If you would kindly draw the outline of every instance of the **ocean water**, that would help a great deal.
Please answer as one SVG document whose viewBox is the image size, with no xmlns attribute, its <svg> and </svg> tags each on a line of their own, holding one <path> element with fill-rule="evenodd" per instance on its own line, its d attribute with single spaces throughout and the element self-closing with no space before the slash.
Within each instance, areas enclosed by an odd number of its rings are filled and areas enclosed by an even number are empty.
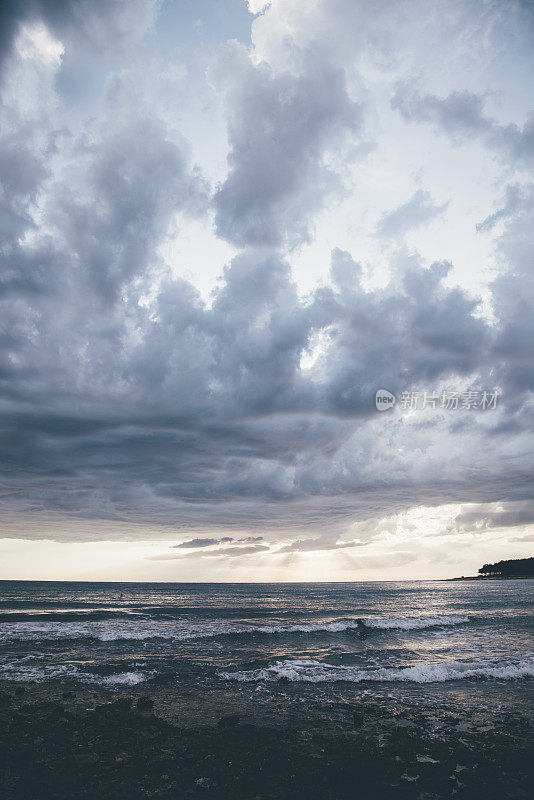
<svg viewBox="0 0 534 800">
<path fill-rule="evenodd" d="M 459 697 L 474 701 L 531 703 L 534 695 L 534 581 L 524 580 L 480 582 L 441 582 L 437 581 L 321 584 L 152 584 L 132 583 L 0 582 L 0 679 L 18 681 L 72 680 L 111 688 L 147 684 L 156 692 L 158 686 L 204 686 L 321 697 L 432 697 L 446 703 Z"/>
</svg>

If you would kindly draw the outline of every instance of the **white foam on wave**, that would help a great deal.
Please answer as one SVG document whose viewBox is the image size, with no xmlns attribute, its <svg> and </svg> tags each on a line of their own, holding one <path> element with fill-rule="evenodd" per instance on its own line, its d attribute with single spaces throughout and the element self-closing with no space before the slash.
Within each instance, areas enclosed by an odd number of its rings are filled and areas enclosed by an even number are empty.
<svg viewBox="0 0 534 800">
<path fill-rule="evenodd" d="M 411 667 L 362 669 L 354 666 L 339 666 L 312 660 L 285 660 L 261 669 L 237 672 L 222 672 L 218 675 L 223 679 L 244 682 L 270 682 L 284 680 L 288 681 L 316 683 L 325 682 L 406 682 L 423 683 L 442 682 L 475 678 L 490 678 L 507 680 L 534 677 L 534 657 L 522 661 L 504 662 L 477 661 L 465 662 L 458 661 L 416 664 Z"/>
<path fill-rule="evenodd" d="M 98 678 L 96 682 L 111 686 L 116 685 L 125 685 L 132 686 L 146 681 L 151 676 L 141 672 L 126 672 L 102 678 Z"/>
<path fill-rule="evenodd" d="M 365 618 L 361 620 L 362 624 L 368 628 L 384 630 L 396 629 L 409 631 L 410 630 L 420 630 L 433 627 L 444 626 L 452 626 L 464 624 L 469 622 L 469 617 L 465 616 L 445 616 L 404 617 L 376 618 Z"/>
<path fill-rule="evenodd" d="M 38 624 L 21 622 L 3 624 L 0 628 L 0 640 L 22 640 L 41 641 L 63 639 L 95 639 L 103 642 L 124 641 L 138 641 L 157 638 L 173 640 L 182 640 L 209 637 L 223 633 L 230 633 L 236 630 L 230 625 L 224 627 L 195 625 L 189 626 L 181 624 L 158 622 L 126 622 L 120 623 L 96 622 L 70 623 L 49 622 Z"/>
<path fill-rule="evenodd" d="M 406 631 L 417 630 L 439 626 L 452 626 L 467 623 L 470 618 L 463 616 L 435 616 L 427 617 L 353 618 L 346 618 L 329 622 L 263 625 L 242 625 L 223 621 L 203 624 L 193 623 L 192 624 L 157 621 L 115 623 L 111 622 L 64 623 L 58 622 L 28 623 L 6 623 L 0 626 L 0 639 L 9 640 L 84 639 L 91 638 L 105 642 L 153 639 L 157 638 L 181 641 L 227 635 L 237 635 L 258 633 L 270 635 L 276 634 L 309 633 L 323 632 L 334 633 L 363 629 L 391 630 L 397 629 Z"/>
<path fill-rule="evenodd" d="M 311 633 L 324 631 L 333 633 L 360 629 L 360 622 L 355 619 L 313 624 L 309 623 L 288 625 L 249 625 L 245 626 L 236 624 L 223 622 L 206 624 L 195 624 L 174 627 L 171 623 L 156 623 L 154 627 L 146 628 L 138 631 L 109 629 L 98 634 L 98 638 L 103 641 L 112 641 L 122 639 L 130 639 L 161 638 L 183 640 L 207 638 L 219 636 L 238 635 L 259 633 L 264 634 Z"/>
<path fill-rule="evenodd" d="M 46 666 L 38 665 L 25 666 L 19 663 L 7 663 L 0 666 L 0 678 L 4 680 L 19 681 L 32 681 L 39 682 L 45 680 L 59 678 L 77 678 L 80 674 L 75 666 L 69 665 L 50 665 Z"/>
<path fill-rule="evenodd" d="M 70 664 L 48 665 L 24 665 L 19 662 L 13 662 L 0 665 L 0 679 L 20 682 L 24 681 L 39 682 L 56 679 L 69 679 L 84 682 L 111 686 L 116 685 L 127 685 L 132 686 L 144 682 L 153 676 L 154 672 L 126 672 L 108 676 L 101 676 L 80 671 L 75 665 Z"/>
</svg>

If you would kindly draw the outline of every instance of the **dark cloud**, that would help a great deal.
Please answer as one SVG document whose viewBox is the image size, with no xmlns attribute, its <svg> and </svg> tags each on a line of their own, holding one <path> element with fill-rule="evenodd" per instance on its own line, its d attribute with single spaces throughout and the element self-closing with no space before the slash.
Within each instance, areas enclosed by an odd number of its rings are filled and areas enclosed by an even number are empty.
<svg viewBox="0 0 534 800">
<path fill-rule="evenodd" d="M 472 533 L 499 528 L 510 528 L 534 524 L 534 501 L 524 501 L 516 504 L 506 504 L 507 507 L 476 506 L 463 511 L 454 519 L 453 526 L 455 530 Z"/>
<path fill-rule="evenodd" d="M 188 164 L 185 150 L 172 141 L 163 123 L 153 119 L 131 116 L 124 108 L 123 85 L 111 91 L 114 121 L 102 131 L 94 131 L 91 141 L 83 139 L 75 145 L 76 163 L 68 172 L 68 179 L 57 183 L 50 205 L 50 220 L 61 233 L 73 264 L 79 265 L 81 279 L 105 302 L 113 301 L 124 283 L 142 274 L 156 264 L 154 252 L 165 233 L 173 215 L 180 211 L 191 213 L 201 212 L 206 200 L 205 186 L 195 170 Z"/>
<path fill-rule="evenodd" d="M 66 37 L 74 42 L 87 44 L 100 51 L 111 46 L 117 51 L 126 41 L 138 41 L 150 23 L 155 9 L 155 3 L 150 0 L 131 0 L 126 4 L 118 0 L 3 0 L 0 9 L 0 70 L 12 52 L 15 39 L 23 23 L 42 22 L 58 37 Z"/>
<path fill-rule="evenodd" d="M 172 547 L 176 549 L 209 547 L 221 544 L 227 544 L 233 542 L 235 538 L 226 536 L 219 539 L 217 538 L 197 538 L 185 541 Z M 238 540 L 240 542 L 252 543 L 263 539 L 263 537 L 246 537 Z"/>
<path fill-rule="evenodd" d="M 446 97 L 442 98 L 429 94 L 421 94 L 407 83 L 401 83 L 397 87 L 391 102 L 392 108 L 399 111 L 405 120 L 409 122 L 432 122 L 441 130 L 452 138 L 462 140 L 471 137 L 489 133 L 492 127 L 492 123 L 484 114 L 484 98 L 471 92 L 464 91 L 460 92 L 456 91 Z"/>
<path fill-rule="evenodd" d="M 408 446 L 401 422 L 378 420 L 374 406 L 374 390 L 383 384 L 398 392 L 410 385 L 426 386 L 456 376 L 469 376 L 499 363 L 493 355 L 501 334 L 475 314 L 478 305 L 458 289 L 444 288 L 447 264 L 406 268 L 401 282 L 376 291 L 362 288 L 358 267 L 346 252 L 335 251 L 332 260 L 332 286 L 319 290 L 306 304 L 298 298 L 289 278 L 288 267 L 280 259 L 249 253 L 237 257 L 226 270 L 225 281 L 210 309 L 202 304 L 191 286 L 180 280 L 165 280 L 159 297 L 143 312 L 133 298 L 126 311 L 120 303 L 100 317 L 99 287 L 83 284 L 93 315 L 78 311 L 69 342 L 61 339 L 65 321 L 43 314 L 31 323 L 40 331 L 38 346 L 29 344 L 24 326 L 17 342 L 5 340 L 3 388 L 16 392 L 28 411 L 3 408 L 1 441 L 7 484 L 13 492 L 7 503 L 14 511 L 24 498 L 25 513 L 36 516 L 53 513 L 157 524 L 177 530 L 223 525 L 237 529 L 256 527 L 293 531 L 295 526 L 324 524 L 326 518 L 335 530 L 338 521 L 363 514 L 366 501 L 377 511 L 398 506 L 397 489 L 408 504 L 421 495 L 429 502 L 448 493 L 449 499 L 464 497 L 465 487 L 453 483 L 443 465 L 418 477 L 417 462 L 401 463 L 387 442 L 393 437 L 401 448 Z M 313 330 L 329 329 L 328 348 L 310 370 L 302 371 L 298 362 Z M 431 439 L 435 426 L 459 424 L 439 415 L 422 438 Z M 378 501 L 370 485 L 387 477 L 388 487 Z M 476 418 L 457 436 L 481 435 Z M 135 320 L 133 342 L 125 333 Z M 20 354 L 14 363 L 7 354 L 14 350 Z M 508 487 L 513 479 L 509 472 L 503 479 Z"/>
<path fill-rule="evenodd" d="M 446 210 L 448 203 L 437 205 L 428 191 L 417 190 L 408 201 L 391 211 L 384 213 L 377 224 L 377 234 L 382 237 L 389 238 L 401 236 L 411 229 L 420 227 L 432 221 Z"/>
<path fill-rule="evenodd" d="M 348 97 L 344 72 L 321 59 L 320 53 L 309 52 L 302 72 L 297 77 L 287 72 L 276 73 L 264 62 L 254 65 L 243 47 L 235 43 L 228 45 L 217 69 L 217 83 L 225 93 L 229 136 L 228 175 L 215 197 L 217 232 L 237 245 L 266 246 L 307 239 L 313 213 L 323 207 L 327 197 L 340 188 L 340 177 L 326 159 L 328 151 L 341 145 L 347 132 L 356 133 L 361 126 L 362 108 Z"/>
<path fill-rule="evenodd" d="M 238 557 L 250 555 L 262 552 L 270 552 L 270 547 L 263 545 L 255 545 L 253 546 L 232 546 L 210 551 L 203 551 L 199 553 L 195 552 L 182 555 L 174 554 L 164 554 L 147 557 L 147 560 L 159 561 L 210 558 L 221 558 Z"/>
<path fill-rule="evenodd" d="M 504 204 L 498 209 L 476 225 L 476 230 L 480 232 L 488 232 L 492 230 L 497 223 L 508 220 L 516 215 L 524 207 L 525 199 L 525 195 L 523 187 L 518 184 L 507 185 Z"/>
<path fill-rule="evenodd" d="M 502 159 L 512 166 L 522 167 L 529 166 L 534 158 L 534 112 L 529 113 L 522 128 L 514 123 L 503 125 L 497 123 L 484 113 L 485 100 L 483 96 L 470 92 L 453 92 L 445 98 L 430 94 L 422 94 L 409 84 L 404 83 L 398 85 L 391 102 L 392 108 L 398 111 L 407 122 L 430 122 L 441 132 L 450 138 L 455 144 L 479 138 Z"/>
<path fill-rule="evenodd" d="M 216 81 L 225 98 L 230 150 L 227 175 L 212 199 L 208 182 L 192 161 L 189 145 L 167 122 L 127 69 L 110 80 L 103 115 L 73 134 L 53 135 L 52 121 L 33 117 L 23 125 L 14 114 L 0 147 L 3 188 L 0 224 L 5 235 L 0 286 L 0 440 L 5 534 L 40 538 L 95 538 L 86 521 L 102 520 L 106 536 L 146 537 L 147 526 L 170 539 L 196 535 L 175 548 L 218 548 L 201 555 L 215 558 L 268 552 L 271 532 L 291 552 L 316 549 L 350 550 L 360 544 L 340 538 L 352 521 L 384 516 L 413 506 L 457 502 L 525 501 L 532 493 L 531 453 L 534 327 L 532 257 L 534 210 L 532 186 L 510 189 L 502 208 L 481 223 L 483 231 L 502 221 L 497 247 L 502 274 L 491 285 L 492 320 L 485 317 L 478 299 L 451 284 L 451 263 L 439 260 L 426 267 L 418 257 L 398 254 L 390 280 L 376 289 L 350 251 L 333 249 L 330 279 L 303 298 L 293 282 L 287 248 L 308 237 L 316 213 L 342 186 L 345 135 L 360 143 L 363 108 L 350 96 L 343 68 L 312 47 L 303 52 L 299 71 L 275 70 L 264 62 L 254 63 L 242 47 L 228 46 Z M 442 99 L 403 87 L 393 102 L 406 119 L 437 124 L 452 138 L 481 137 L 509 159 L 527 161 L 529 127 L 517 133 L 485 118 L 482 99 L 464 92 Z M 208 227 L 213 213 L 219 235 L 243 248 L 226 265 L 208 304 L 194 285 L 164 263 L 160 249 L 170 226 L 195 216 Z M 374 393 L 381 386 L 395 392 L 459 385 L 502 390 L 502 413 L 419 416 L 375 412 Z M 445 210 L 422 190 L 380 221 L 383 235 L 398 235 Z M 318 333 L 322 343 L 307 369 L 301 358 L 313 350 Z M 165 553 L 157 559 L 198 557 L 192 553 Z M 62 25 L 85 5 L 73 4 Z M 100 8 L 98 29 L 105 26 L 107 10 Z M 22 18 L 13 11 L 10 26 L 14 30 Z"/>
<path fill-rule="evenodd" d="M 499 365 L 499 378 L 504 390 L 509 393 L 513 410 L 507 422 L 514 427 L 532 430 L 533 423 L 531 406 L 526 394 L 534 389 L 534 366 L 530 345 L 534 332 L 534 273 L 531 259 L 534 225 L 534 184 L 530 183 L 521 188 L 521 200 L 514 211 L 510 210 L 504 230 L 497 240 L 497 254 L 501 267 L 501 272 L 492 285 L 492 297 L 497 320 L 495 341 L 492 356 Z"/>
<path fill-rule="evenodd" d="M 198 548 L 216 545 L 219 544 L 220 539 L 208 538 L 197 538 L 172 546 L 175 548 Z M 225 537 L 225 541 L 229 541 L 228 537 Z"/>
</svg>

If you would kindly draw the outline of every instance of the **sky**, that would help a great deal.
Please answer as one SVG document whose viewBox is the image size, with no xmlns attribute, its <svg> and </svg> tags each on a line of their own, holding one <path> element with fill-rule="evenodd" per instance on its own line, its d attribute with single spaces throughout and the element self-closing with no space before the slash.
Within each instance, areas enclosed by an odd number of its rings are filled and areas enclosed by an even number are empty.
<svg viewBox="0 0 534 800">
<path fill-rule="evenodd" d="M 206 581 L 338 581 L 437 578 L 474 574 L 483 563 L 531 556 L 534 548 L 534 81 L 534 3 L 526 0 L 196 0 L 5 0 L 0 11 L 0 579 Z M 380 407 L 377 390 L 396 402 Z"/>
</svg>

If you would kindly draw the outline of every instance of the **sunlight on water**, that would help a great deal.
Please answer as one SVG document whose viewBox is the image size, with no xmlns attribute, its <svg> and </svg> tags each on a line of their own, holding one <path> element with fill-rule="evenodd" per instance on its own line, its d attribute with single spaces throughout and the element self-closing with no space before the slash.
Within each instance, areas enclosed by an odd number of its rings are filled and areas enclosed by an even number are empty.
<svg viewBox="0 0 534 800">
<path fill-rule="evenodd" d="M 495 693 L 505 682 L 507 694 L 512 686 L 529 684 L 534 674 L 532 606 L 533 588 L 529 581 L 511 581 L 505 585 L 428 582 L 345 584 L 241 585 L 2 583 L 0 598 L 0 669 L 2 678 L 17 680 L 69 679 L 111 687 L 163 680 L 180 682 L 239 683 L 274 691 L 290 686 L 293 691 L 357 691 L 388 692 L 443 690 L 446 686 L 467 692 L 484 682 L 485 691 Z"/>
</svg>

